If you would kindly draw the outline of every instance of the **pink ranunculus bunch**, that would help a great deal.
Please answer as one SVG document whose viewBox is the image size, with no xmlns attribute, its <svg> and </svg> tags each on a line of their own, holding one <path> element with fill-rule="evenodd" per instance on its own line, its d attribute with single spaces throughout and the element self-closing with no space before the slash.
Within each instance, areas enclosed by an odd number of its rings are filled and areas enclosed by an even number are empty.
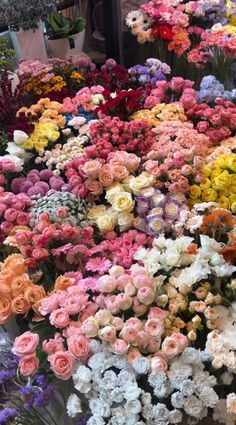
<svg viewBox="0 0 236 425">
<path fill-rule="evenodd" d="M 200 133 L 204 134 L 210 139 L 213 144 L 217 144 L 221 141 L 229 137 L 236 129 L 236 107 L 234 103 L 230 101 L 219 98 L 215 100 L 215 105 L 211 106 L 206 103 L 199 104 L 187 105 L 183 94 L 182 102 L 185 107 L 188 118 L 194 121 L 198 121 L 196 126 L 196 130 Z"/>
<path fill-rule="evenodd" d="M 172 193 L 179 192 L 187 194 L 190 186 L 189 179 L 201 180 L 201 174 L 200 170 L 204 163 L 203 157 L 206 155 L 207 151 L 211 144 L 207 136 L 198 133 L 190 122 L 184 123 L 177 121 L 166 121 L 154 129 L 156 136 L 156 140 L 147 155 L 147 160 L 143 167 L 156 177 L 156 181 L 155 186 L 160 189 L 165 189 Z"/>
<path fill-rule="evenodd" d="M 1 231 L 6 235 L 10 233 L 14 226 L 24 226 L 28 225 L 29 221 L 29 209 L 32 204 L 31 200 L 26 194 L 22 193 L 16 195 L 11 192 L 5 192 L 1 188 L 0 201 L 0 223 L 1 221 L 0 227 Z"/>
<path fill-rule="evenodd" d="M 103 95 L 102 94 L 105 89 L 99 85 L 89 87 L 85 87 L 79 90 L 76 94 L 74 98 L 67 97 L 63 101 L 63 105 L 62 112 L 67 113 L 71 113 L 76 116 L 78 114 L 78 110 L 81 106 L 86 112 L 92 111 L 98 107 L 98 105 L 104 101 Z"/>
<path fill-rule="evenodd" d="M 18 177 L 13 179 L 11 183 L 11 188 L 12 192 L 16 194 L 21 193 L 25 193 L 31 198 L 38 196 L 43 196 L 47 194 L 51 189 L 57 191 L 63 191 L 68 190 L 68 185 L 66 185 L 62 177 L 58 177 L 54 175 L 52 171 L 48 169 L 44 169 L 40 171 L 36 169 L 32 169 L 25 177 Z"/>
<path fill-rule="evenodd" d="M 102 158 L 106 159 L 111 152 L 119 150 L 134 153 L 139 156 L 145 155 L 150 148 L 153 142 L 153 133 L 149 125 L 145 120 L 133 121 L 129 122 L 123 121 L 117 117 L 112 117 L 106 116 L 100 119 L 96 122 L 92 123 L 89 130 L 92 144 L 96 147 L 97 154 Z"/>
</svg>

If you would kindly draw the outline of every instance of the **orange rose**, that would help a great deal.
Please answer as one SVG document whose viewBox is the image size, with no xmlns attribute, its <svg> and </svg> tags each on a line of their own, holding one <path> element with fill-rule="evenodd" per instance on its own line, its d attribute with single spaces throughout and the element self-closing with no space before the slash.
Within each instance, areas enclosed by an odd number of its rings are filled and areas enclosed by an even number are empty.
<svg viewBox="0 0 236 425">
<path fill-rule="evenodd" d="M 94 195 L 98 195 L 102 193 L 103 192 L 103 188 L 101 183 L 97 180 L 89 179 L 85 181 L 85 185 L 88 190 Z"/>
<path fill-rule="evenodd" d="M 4 283 L 3 284 L 0 280 L 0 297 L 3 298 L 1 297 L 5 297 L 9 299 L 13 298 L 12 297 L 12 294 L 11 287 L 8 285 Z"/>
<path fill-rule="evenodd" d="M 32 285 L 32 286 L 26 288 L 25 292 L 24 293 L 25 299 L 29 302 L 27 303 L 33 304 L 39 301 L 46 296 L 46 293 L 43 286 L 36 285 Z"/>
<path fill-rule="evenodd" d="M 11 284 L 12 280 L 14 276 L 14 274 L 11 269 L 6 268 L 4 269 L 0 272 L 0 286 L 3 283 L 8 285 L 9 287 Z"/>
<path fill-rule="evenodd" d="M 11 306 L 12 312 L 15 314 L 26 314 L 30 309 L 30 305 L 29 303 L 24 296 L 25 295 L 19 295 L 14 299 L 13 300 Z"/>
<path fill-rule="evenodd" d="M 125 166 L 117 165 L 112 165 L 111 167 L 111 171 L 115 179 L 119 181 L 124 180 L 127 176 L 128 178 L 129 173 L 126 167 Z"/>
<path fill-rule="evenodd" d="M 24 257 L 20 254 L 13 254 L 9 256 L 8 257 L 5 261 L 2 267 L 2 271 L 3 270 L 7 268 L 11 270 L 16 276 L 18 276 L 22 274 L 27 272 L 27 269 L 24 262 Z"/>
<path fill-rule="evenodd" d="M 73 279 L 69 278 L 65 276 L 61 275 L 56 279 L 54 287 L 54 291 L 62 290 L 63 291 L 67 289 L 68 287 L 73 286 L 74 282 Z"/>
<path fill-rule="evenodd" d="M 11 306 L 11 302 L 8 298 L 4 297 L 5 298 L 0 298 L 0 324 L 4 324 L 5 323 L 9 320 L 12 315 Z"/>
<path fill-rule="evenodd" d="M 99 175 L 99 179 L 101 183 L 104 187 L 108 187 L 112 185 L 114 178 L 113 179 L 113 174 L 111 170 L 111 166 L 109 164 L 105 164 L 100 171 Z"/>
<path fill-rule="evenodd" d="M 24 292 L 27 287 L 32 285 L 33 283 L 30 279 L 28 274 L 25 273 L 21 275 L 16 277 L 12 280 L 11 286 L 12 292 L 14 297 L 24 293 Z"/>
</svg>

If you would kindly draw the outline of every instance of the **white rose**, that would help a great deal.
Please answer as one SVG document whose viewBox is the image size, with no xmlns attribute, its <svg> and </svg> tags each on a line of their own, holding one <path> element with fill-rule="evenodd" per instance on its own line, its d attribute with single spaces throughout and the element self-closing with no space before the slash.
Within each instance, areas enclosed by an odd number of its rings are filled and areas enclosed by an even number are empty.
<svg viewBox="0 0 236 425">
<path fill-rule="evenodd" d="M 117 218 L 115 214 L 113 216 L 108 210 L 106 213 L 98 217 L 96 223 L 98 227 L 100 232 L 104 234 L 114 229 L 117 223 Z"/>
<path fill-rule="evenodd" d="M 13 134 L 14 142 L 17 144 L 21 144 L 25 142 L 29 137 L 26 133 L 20 130 L 15 130 Z"/>
<path fill-rule="evenodd" d="M 142 189 L 150 186 L 154 181 L 154 176 L 147 172 L 144 172 L 139 175 L 139 176 L 131 178 L 130 182 L 129 184 L 130 188 L 136 196 L 140 195 Z"/>
</svg>

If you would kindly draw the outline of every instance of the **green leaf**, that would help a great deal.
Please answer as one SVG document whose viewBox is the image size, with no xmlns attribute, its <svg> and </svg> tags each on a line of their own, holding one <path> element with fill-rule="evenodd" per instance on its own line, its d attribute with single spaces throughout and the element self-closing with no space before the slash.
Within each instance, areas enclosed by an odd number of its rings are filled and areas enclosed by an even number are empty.
<svg viewBox="0 0 236 425">
<path fill-rule="evenodd" d="M 66 38 L 76 34 L 82 31 L 85 27 L 86 23 L 85 19 L 81 18 L 82 17 L 79 18 L 74 22 L 64 16 L 58 12 L 54 12 L 49 16 L 48 20 L 49 30 L 49 39 L 53 39 L 51 40 L 57 39 Z"/>
</svg>

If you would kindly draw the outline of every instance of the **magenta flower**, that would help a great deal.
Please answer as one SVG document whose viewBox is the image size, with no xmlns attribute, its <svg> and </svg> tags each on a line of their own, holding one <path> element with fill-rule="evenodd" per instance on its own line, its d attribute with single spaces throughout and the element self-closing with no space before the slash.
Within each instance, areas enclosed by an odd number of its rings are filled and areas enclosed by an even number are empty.
<svg viewBox="0 0 236 425">
<path fill-rule="evenodd" d="M 90 259 L 87 263 L 85 267 L 87 271 L 97 272 L 100 274 L 102 274 L 108 271 L 112 265 L 111 261 L 107 259 L 98 257 L 97 257 L 93 259 Z"/>
</svg>

